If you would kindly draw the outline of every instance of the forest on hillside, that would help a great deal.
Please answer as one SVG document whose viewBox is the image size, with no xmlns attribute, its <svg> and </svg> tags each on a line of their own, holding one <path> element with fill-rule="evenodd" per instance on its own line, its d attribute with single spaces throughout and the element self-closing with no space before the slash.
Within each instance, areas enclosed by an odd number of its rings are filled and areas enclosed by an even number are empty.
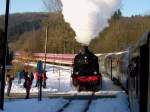
<svg viewBox="0 0 150 112">
<path fill-rule="evenodd" d="M 47 51 L 51 53 L 77 53 L 81 47 L 82 46 L 78 43 L 77 43 L 74 37 L 75 37 L 75 32 L 71 29 L 69 24 L 64 21 L 63 16 L 61 13 L 25 13 L 21 14 L 14 14 L 10 15 L 9 28 L 8 43 L 11 49 L 11 50 L 16 51 L 39 52 L 44 52 L 44 48 L 46 33 L 46 29 L 48 25 L 48 36 Z M 130 46 L 136 42 L 143 34 L 146 30 L 150 29 L 150 16 L 144 16 L 122 17 L 122 16 L 115 18 L 114 15 L 110 21 L 109 20 L 110 25 L 104 31 L 100 33 L 98 37 L 91 42 L 89 46 L 92 51 L 96 53 L 103 53 L 117 51 L 125 50 L 128 46 Z M 0 16 L 0 28 L 4 28 L 3 27 L 4 16 Z"/>
</svg>

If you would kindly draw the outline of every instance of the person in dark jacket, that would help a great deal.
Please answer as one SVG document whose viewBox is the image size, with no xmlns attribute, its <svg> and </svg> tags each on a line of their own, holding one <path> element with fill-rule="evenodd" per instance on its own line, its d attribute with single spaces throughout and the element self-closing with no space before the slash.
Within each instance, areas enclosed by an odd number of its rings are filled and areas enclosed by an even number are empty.
<svg viewBox="0 0 150 112">
<path fill-rule="evenodd" d="M 32 84 L 32 82 L 30 78 L 26 75 L 25 76 L 24 88 L 26 89 L 26 95 L 25 99 L 29 99 L 30 91 Z"/>
<path fill-rule="evenodd" d="M 32 74 L 32 70 L 29 75 L 29 77 L 31 80 L 32 82 L 34 78 L 33 72 Z"/>
<path fill-rule="evenodd" d="M 46 79 L 47 81 L 46 71 L 43 71 L 42 76 L 43 84 L 43 88 L 46 88 Z"/>
<path fill-rule="evenodd" d="M 138 65 L 139 61 L 138 63 L 139 57 L 136 57 L 132 59 L 132 64 L 129 66 L 128 66 L 130 69 L 130 75 L 132 78 L 137 76 L 138 75 L 139 67 L 139 63 Z"/>
<path fill-rule="evenodd" d="M 17 74 L 18 80 L 18 84 L 21 84 L 21 80 L 23 79 L 25 74 L 25 70 L 20 70 L 22 71 L 18 71 Z"/>
<path fill-rule="evenodd" d="M 7 86 L 8 86 L 7 89 L 7 96 L 10 96 L 11 86 L 12 88 L 12 81 L 15 79 L 9 75 L 6 76 Z"/>
</svg>

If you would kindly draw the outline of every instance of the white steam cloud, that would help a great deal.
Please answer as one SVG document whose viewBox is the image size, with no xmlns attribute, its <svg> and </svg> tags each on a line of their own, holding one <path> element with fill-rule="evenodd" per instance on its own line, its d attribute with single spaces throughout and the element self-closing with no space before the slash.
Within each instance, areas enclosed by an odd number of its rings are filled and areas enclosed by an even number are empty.
<svg viewBox="0 0 150 112">
<path fill-rule="evenodd" d="M 62 11 L 66 22 L 70 23 L 71 27 L 72 27 L 76 34 L 76 37 L 75 37 L 78 42 L 82 44 L 87 45 L 91 42 L 92 39 L 96 38 L 101 31 L 103 31 L 103 29 L 109 26 L 108 21 L 114 13 L 116 10 L 120 8 L 121 1 L 119 0 L 60 0 L 62 1 L 63 9 Z"/>
</svg>

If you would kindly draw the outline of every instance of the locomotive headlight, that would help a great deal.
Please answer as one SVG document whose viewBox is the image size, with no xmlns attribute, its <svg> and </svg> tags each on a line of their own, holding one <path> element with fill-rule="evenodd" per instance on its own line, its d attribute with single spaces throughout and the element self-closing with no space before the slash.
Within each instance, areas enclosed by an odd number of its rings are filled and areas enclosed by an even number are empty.
<svg viewBox="0 0 150 112">
<path fill-rule="evenodd" d="M 80 72 L 75 72 L 76 75 L 80 74 L 78 73 Z"/>
<path fill-rule="evenodd" d="M 96 75 L 97 73 L 95 70 L 94 74 Z"/>
<path fill-rule="evenodd" d="M 84 59 L 87 59 L 87 56 L 85 56 Z"/>
</svg>

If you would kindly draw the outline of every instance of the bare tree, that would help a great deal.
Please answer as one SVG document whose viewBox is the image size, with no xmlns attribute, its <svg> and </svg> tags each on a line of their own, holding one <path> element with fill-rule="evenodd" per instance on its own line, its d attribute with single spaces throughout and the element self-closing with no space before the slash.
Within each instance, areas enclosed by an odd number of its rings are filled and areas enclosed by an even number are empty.
<svg viewBox="0 0 150 112">
<path fill-rule="evenodd" d="M 62 9 L 62 4 L 61 0 L 42 0 L 43 3 L 47 10 L 51 12 L 60 12 Z"/>
</svg>

